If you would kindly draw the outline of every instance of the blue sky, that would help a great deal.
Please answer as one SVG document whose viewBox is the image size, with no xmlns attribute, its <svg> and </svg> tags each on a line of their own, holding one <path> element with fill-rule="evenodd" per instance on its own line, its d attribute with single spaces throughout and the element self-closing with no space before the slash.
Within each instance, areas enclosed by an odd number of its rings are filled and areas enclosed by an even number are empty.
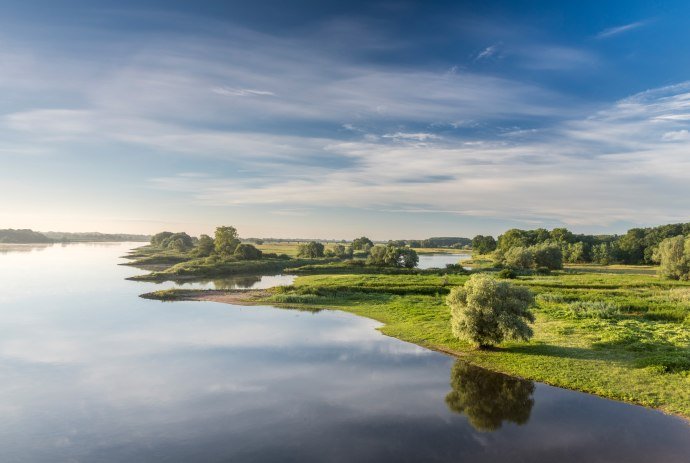
<svg viewBox="0 0 690 463">
<path fill-rule="evenodd" d="M 52 1 L 25 1 L 0 4 L 0 228 L 33 228 L 38 230 L 152 232 L 164 229 L 208 232 L 220 224 L 235 224 L 243 236 L 350 238 L 364 233 L 378 239 L 499 233 L 506 229 L 565 226 L 579 232 L 620 232 L 632 227 L 690 220 L 690 4 L 686 2 L 409 2 Z"/>
</svg>

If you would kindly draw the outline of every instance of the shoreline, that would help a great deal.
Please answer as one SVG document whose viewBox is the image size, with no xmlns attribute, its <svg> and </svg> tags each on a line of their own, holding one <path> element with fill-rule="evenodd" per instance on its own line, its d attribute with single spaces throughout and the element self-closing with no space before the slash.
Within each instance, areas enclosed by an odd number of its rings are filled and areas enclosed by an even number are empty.
<svg viewBox="0 0 690 463">
<path fill-rule="evenodd" d="M 194 290 L 176 289 L 162 290 L 139 295 L 143 298 L 165 302 L 185 301 L 214 302 L 232 305 L 245 306 L 265 305 L 282 309 L 305 310 L 315 311 L 322 310 L 338 310 L 377 321 L 383 325 L 376 329 L 383 335 L 406 342 L 465 361 L 470 364 L 495 372 L 526 380 L 538 382 L 550 386 L 596 396 L 604 399 L 642 407 L 660 412 L 666 415 L 680 418 L 690 426 L 690 415 L 668 409 L 663 406 L 655 406 L 631 397 L 623 397 L 601 393 L 584 387 L 579 388 L 554 380 L 542 377 L 534 377 L 499 368 L 492 364 L 477 361 L 472 354 L 478 354 L 481 358 L 494 353 L 500 353 L 504 349 L 499 348 L 487 351 L 482 351 L 474 349 L 463 350 L 447 347 L 421 339 L 413 339 L 401 333 L 386 332 L 390 324 L 387 320 L 376 317 L 374 313 L 363 312 L 347 306 L 276 302 L 269 299 L 274 293 L 270 289 L 228 290 L 210 290 L 198 289 Z"/>
</svg>

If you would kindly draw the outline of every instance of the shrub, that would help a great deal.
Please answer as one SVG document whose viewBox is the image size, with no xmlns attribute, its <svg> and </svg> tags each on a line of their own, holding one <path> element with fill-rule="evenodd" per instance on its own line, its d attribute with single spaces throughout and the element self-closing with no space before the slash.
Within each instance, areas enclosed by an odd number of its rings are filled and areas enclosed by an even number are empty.
<svg viewBox="0 0 690 463">
<path fill-rule="evenodd" d="M 239 244 L 236 248 L 234 252 L 234 256 L 240 259 L 245 260 L 256 260 L 262 258 L 262 251 L 250 244 Z"/>
<path fill-rule="evenodd" d="M 534 304 L 534 296 L 529 289 L 498 281 L 494 278 L 486 274 L 474 274 L 463 286 L 452 289 L 446 301 L 451 310 L 451 323 L 453 334 L 458 338 L 467 340 L 479 347 L 486 347 L 500 343 L 505 339 L 528 340 L 534 334 L 527 322 L 534 322 L 534 315 L 528 310 Z"/>
<path fill-rule="evenodd" d="M 539 268 L 545 268 L 551 270 L 563 269 L 563 255 L 560 247 L 554 244 L 548 244 L 544 243 L 528 248 L 532 253 L 534 261 L 534 265 Z"/>
<path fill-rule="evenodd" d="M 534 265 L 534 256 L 531 248 L 519 247 L 514 247 L 505 252 L 504 257 L 504 265 L 515 268 L 524 269 L 532 268 Z"/>
<path fill-rule="evenodd" d="M 314 258 L 324 257 L 324 244 L 315 241 L 311 241 L 311 242 L 299 245 L 297 257 Z"/>
<path fill-rule="evenodd" d="M 677 280 L 690 280 L 690 236 L 686 237 L 680 235 L 674 237 L 665 239 L 660 243 L 655 256 L 660 262 L 659 274 L 665 278 Z"/>
<path fill-rule="evenodd" d="M 569 304 L 568 309 L 569 313 L 576 318 L 593 318 L 608 319 L 620 316 L 620 310 L 616 305 L 603 301 L 577 301 Z"/>
<path fill-rule="evenodd" d="M 498 272 L 497 277 L 503 279 L 513 279 L 517 278 L 517 274 L 514 270 L 509 268 L 505 268 Z"/>
</svg>

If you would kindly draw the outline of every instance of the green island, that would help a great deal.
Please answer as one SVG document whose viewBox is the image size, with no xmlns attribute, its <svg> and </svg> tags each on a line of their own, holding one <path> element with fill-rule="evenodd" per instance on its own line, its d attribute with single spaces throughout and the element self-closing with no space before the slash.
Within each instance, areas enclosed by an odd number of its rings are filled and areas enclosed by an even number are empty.
<svg viewBox="0 0 690 463">
<path fill-rule="evenodd" d="M 523 378 L 645 406 L 690 419 L 690 233 L 690 224 L 675 224 L 646 229 L 634 229 L 623 235 L 600 236 L 576 235 L 564 229 L 510 230 L 496 239 L 480 235 L 471 241 L 472 257 L 445 268 L 417 269 L 417 252 L 470 252 L 467 245 L 420 246 L 428 243 L 399 241 L 377 244 L 363 237 L 347 243 L 241 241 L 233 227 L 220 227 L 214 239 L 203 235 L 197 239 L 167 232 L 164 237 L 154 236 L 150 245 L 132 251 L 129 264 L 156 270 L 132 279 L 157 281 L 240 274 L 290 273 L 298 276 L 292 285 L 260 290 L 196 290 L 174 289 L 147 293 L 141 297 L 164 300 L 205 300 L 247 305 L 258 304 L 312 311 L 336 309 L 381 321 L 380 331 L 386 335 L 462 358 L 472 364 Z M 511 339 L 483 348 L 453 333 L 447 297 L 454 288 L 463 287 L 475 274 L 486 274 L 513 287 L 527 288 L 532 296 L 533 334 L 528 341 Z"/>
</svg>

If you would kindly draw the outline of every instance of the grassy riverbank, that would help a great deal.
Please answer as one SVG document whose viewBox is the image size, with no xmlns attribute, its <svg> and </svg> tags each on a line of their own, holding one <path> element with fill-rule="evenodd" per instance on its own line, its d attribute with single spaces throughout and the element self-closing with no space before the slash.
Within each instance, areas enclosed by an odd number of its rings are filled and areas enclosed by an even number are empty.
<svg viewBox="0 0 690 463">
<path fill-rule="evenodd" d="M 444 299 L 450 288 L 464 283 L 468 277 L 464 275 L 327 274 L 298 277 L 293 286 L 258 292 L 247 292 L 224 301 L 221 293 L 193 292 L 160 292 L 152 297 L 169 299 L 199 299 L 238 303 L 261 303 L 309 309 L 339 309 L 377 320 L 385 324 L 380 330 L 385 334 L 432 349 L 451 353 L 483 367 L 558 386 L 588 392 L 610 398 L 654 407 L 690 418 L 690 284 L 666 281 L 645 273 L 612 273 L 619 269 L 599 266 L 595 269 L 581 268 L 577 271 L 569 270 L 546 276 L 524 276 L 512 281 L 530 287 L 537 295 L 535 335 L 532 341 L 525 343 L 508 342 L 493 350 L 481 351 L 453 338 L 450 329 L 450 315 Z"/>
</svg>

